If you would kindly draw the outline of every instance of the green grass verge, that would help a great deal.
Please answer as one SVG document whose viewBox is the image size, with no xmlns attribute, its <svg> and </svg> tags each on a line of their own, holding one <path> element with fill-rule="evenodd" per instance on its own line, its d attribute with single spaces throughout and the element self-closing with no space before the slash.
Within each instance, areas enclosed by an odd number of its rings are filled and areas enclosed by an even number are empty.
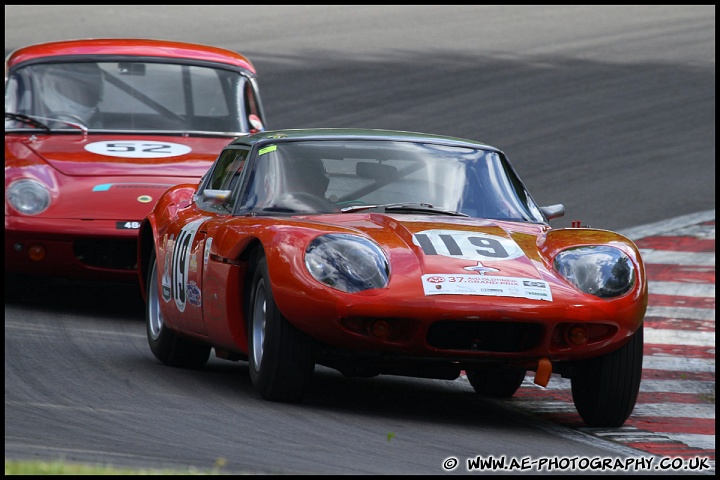
<svg viewBox="0 0 720 480">
<path fill-rule="evenodd" d="M 46 462 L 44 461 L 13 461 L 5 460 L 5 475 L 218 475 L 222 474 L 219 470 L 215 469 L 208 471 L 203 471 L 195 469 L 181 470 L 117 468 L 105 466 L 97 466 L 82 464 L 76 464 L 59 461 Z"/>
</svg>

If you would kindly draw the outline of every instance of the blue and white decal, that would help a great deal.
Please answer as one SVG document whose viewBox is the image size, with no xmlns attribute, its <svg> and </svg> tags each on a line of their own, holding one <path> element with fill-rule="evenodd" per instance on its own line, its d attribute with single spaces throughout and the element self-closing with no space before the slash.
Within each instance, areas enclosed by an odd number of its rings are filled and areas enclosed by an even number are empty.
<svg viewBox="0 0 720 480">
<path fill-rule="evenodd" d="M 195 307 L 200 307 L 202 302 L 201 299 L 201 292 L 195 281 L 190 281 L 187 286 L 187 300 L 189 304 Z"/>
<path fill-rule="evenodd" d="M 123 140 L 119 141 L 104 141 L 89 143 L 84 148 L 88 151 L 100 155 L 127 158 L 164 158 L 184 155 L 192 151 L 190 147 L 186 145 L 171 142 L 140 140 Z"/>
<path fill-rule="evenodd" d="M 474 261 L 491 260 L 509 260 L 524 256 L 524 252 L 512 239 L 478 232 L 447 230 L 426 230 L 413 235 L 413 242 L 421 248 L 425 255 L 438 255 Z"/>
</svg>

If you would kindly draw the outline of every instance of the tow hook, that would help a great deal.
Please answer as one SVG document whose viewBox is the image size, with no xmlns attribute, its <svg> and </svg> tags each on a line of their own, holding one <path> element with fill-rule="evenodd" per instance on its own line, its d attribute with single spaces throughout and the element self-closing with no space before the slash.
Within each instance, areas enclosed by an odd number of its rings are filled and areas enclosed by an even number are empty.
<svg viewBox="0 0 720 480">
<path fill-rule="evenodd" d="M 550 377 L 552 373 L 552 365 L 548 358 L 541 358 L 538 363 L 534 380 L 534 383 L 542 387 L 546 387 L 549 381 Z"/>
</svg>

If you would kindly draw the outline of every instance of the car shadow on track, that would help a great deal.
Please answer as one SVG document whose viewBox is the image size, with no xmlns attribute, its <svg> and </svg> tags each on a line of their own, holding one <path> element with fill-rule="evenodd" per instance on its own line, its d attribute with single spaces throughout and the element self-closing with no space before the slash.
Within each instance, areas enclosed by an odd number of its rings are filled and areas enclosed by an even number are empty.
<svg viewBox="0 0 720 480">
<path fill-rule="evenodd" d="M 138 282 L 121 283 L 34 276 L 27 276 L 17 280 L 21 282 L 21 287 L 15 286 L 12 295 L 5 294 L 5 304 L 20 307 L 26 305 L 30 306 L 34 309 L 50 309 L 70 314 L 91 314 L 95 316 L 112 318 L 132 316 L 144 321 L 144 303 Z"/>
</svg>

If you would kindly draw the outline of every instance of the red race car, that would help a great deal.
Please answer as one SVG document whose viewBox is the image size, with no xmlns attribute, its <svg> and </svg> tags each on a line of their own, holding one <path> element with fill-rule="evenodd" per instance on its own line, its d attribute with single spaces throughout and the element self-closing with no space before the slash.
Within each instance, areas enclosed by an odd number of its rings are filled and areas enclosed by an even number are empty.
<svg viewBox="0 0 720 480">
<path fill-rule="evenodd" d="M 254 64 L 240 54 L 219 48 L 185 43 L 138 39 L 96 39 L 63 41 L 30 46 L 13 51 L 5 60 L 5 258 L 6 286 L 17 286 L 18 274 L 57 275 L 103 280 L 136 280 L 137 276 L 136 253 L 138 227 L 162 193 L 173 184 L 199 182 L 222 148 L 238 136 L 264 130 L 265 121 Z"/>
<path fill-rule="evenodd" d="M 634 408 L 640 385 L 643 354 L 643 321 L 649 293 L 641 256 L 632 241 L 614 232 L 578 226 L 553 230 L 548 220 L 564 215 L 563 205 L 537 206 L 502 151 L 475 141 L 415 133 L 377 130 L 313 129 L 272 131 L 241 137 L 225 147 L 199 185 L 178 185 L 166 191 L 141 226 L 138 247 L 141 282 L 146 302 L 147 335 L 151 351 L 163 364 L 199 369 L 206 363 L 213 348 L 218 359 L 248 361 L 251 382 L 265 400 L 301 401 L 317 363 L 351 376 L 397 375 L 455 380 L 464 371 L 477 394 L 499 397 L 513 396 L 530 370 L 537 384 L 546 386 L 552 372 L 571 378 L 575 406 L 588 426 L 617 426 L 623 424 Z"/>
</svg>

